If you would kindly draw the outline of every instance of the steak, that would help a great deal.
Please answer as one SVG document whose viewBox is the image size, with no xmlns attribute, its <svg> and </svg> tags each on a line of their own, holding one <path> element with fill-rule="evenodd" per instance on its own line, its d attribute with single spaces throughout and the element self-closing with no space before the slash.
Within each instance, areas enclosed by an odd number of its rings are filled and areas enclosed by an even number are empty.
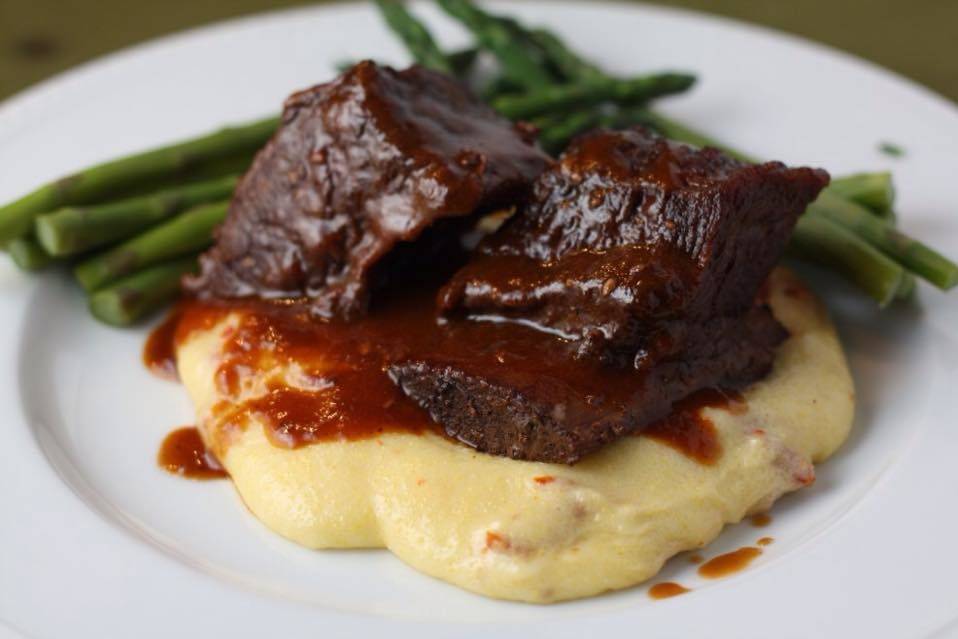
<svg viewBox="0 0 958 639">
<path fill-rule="evenodd" d="M 452 436 L 480 450 L 521 459 L 571 463 L 608 442 L 668 416 L 674 403 L 702 388 L 740 388 L 768 374 L 785 331 L 761 299 L 760 288 L 780 256 L 799 215 L 829 181 L 826 172 L 805 168 L 790 169 L 779 163 L 748 165 L 712 149 L 700 150 L 665 140 L 639 128 L 620 132 L 598 131 L 581 137 L 535 183 L 533 201 L 479 245 L 476 256 L 441 289 L 437 303 L 446 323 L 487 322 L 535 328 L 568 345 L 570 371 L 586 362 L 597 363 L 606 385 L 596 393 L 594 383 L 557 383 L 554 377 L 496 367 L 484 370 L 434 354 L 418 357 L 414 353 L 388 367 L 392 380 Z"/>
<path fill-rule="evenodd" d="M 367 61 L 360 63 L 334 81 L 294 94 L 286 102 L 281 126 L 238 185 L 225 223 L 216 231 L 215 245 L 201 257 L 200 275 L 185 280 L 186 289 L 202 298 L 306 298 L 314 315 L 355 319 L 366 311 L 372 290 L 428 264 L 432 268 L 457 262 L 449 258 L 460 253 L 459 237 L 483 213 L 525 201 L 532 182 L 551 160 L 535 147 L 531 130 L 514 125 L 493 112 L 453 78 L 417 66 L 399 72 Z"/>
</svg>

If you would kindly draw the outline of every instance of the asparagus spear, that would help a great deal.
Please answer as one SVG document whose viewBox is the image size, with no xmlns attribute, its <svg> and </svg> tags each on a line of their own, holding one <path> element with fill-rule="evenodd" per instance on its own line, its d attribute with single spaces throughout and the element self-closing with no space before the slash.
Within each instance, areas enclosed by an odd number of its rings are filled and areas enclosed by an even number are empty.
<svg viewBox="0 0 958 639">
<path fill-rule="evenodd" d="M 958 284 L 958 266 L 926 245 L 905 235 L 857 204 L 826 190 L 809 207 L 809 212 L 819 214 L 850 230 L 907 268 L 913 273 L 943 290 L 949 290 Z"/>
<path fill-rule="evenodd" d="M 183 275 L 196 271 L 196 255 L 191 255 L 187 257 L 153 266 L 128 276 L 110 286 L 91 295 L 89 305 L 92 314 L 101 321 L 116 326 L 127 326 L 158 310 L 174 299 L 180 293 L 180 281 Z"/>
<path fill-rule="evenodd" d="M 644 102 L 652 99 L 685 91 L 695 83 L 695 76 L 681 73 L 662 73 L 621 80 L 607 79 L 591 83 L 546 86 L 521 94 L 501 96 L 492 100 L 492 106 L 505 116 L 514 120 L 537 116 L 549 112 L 576 107 L 589 106 L 609 101 L 616 102 Z"/>
<path fill-rule="evenodd" d="M 153 194 L 106 204 L 81 207 L 68 207 L 38 217 L 35 224 L 36 234 L 40 243 L 49 254 L 55 256 L 72 255 L 126 238 L 182 211 L 204 203 L 222 201 L 230 197 L 237 182 L 237 176 L 223 178 L 166 189 Z"/>
<path fill-rule="evenodd" d="M 560 116 L 551 116 L 547 118 L 543 118 L 533 122 L 540 130 L 539 141 L 542 147 L 550 153 L 555 155 L 562 151 L 568 144 L 569 140 L 576 135 L 595 126 L 601 120 L 601 115 L 598 111 L 593 109 Z"/>
<path fill-rule="evenodd" d="M 36 240 L 30 237 L 22 237 L 14 240 L 8 245 L 8 251 L 13 261 L 21 270 L 28 271 L 40 270 L 48 265 L 53 261 L 53 257 L 46 253 Z"/>
<path fill-rule="evenodd" d="M 469 74 L 478 59 L 479 51 L 478 47 L 469 47 L 453 51 L 447 54 L 447 58 L 452 68 L 452 72 L 455 76 L 460 78 Z"/>
<path fill-rule="evenodd" d="M 904 269 L 852 232 L 822 216 L 806 214 L 800 217 L 789 244 L 789 252 L 802 259 L 825 267 L 837 272 L 867 293 L 883 307 L 907 291 L 909 278 Z"/>
<path fill-rule="evenodd" d="M 542 51 L 547 61 L 557 69 L 566 81 L 577 82 L 581 81 L 588 82 L 602 79 L 608 76 L 595 65 L 587 61 L 572 51 L 554 34 L 544 29 L 522 29 L 522 34 Z"/>
<path fill-rule="evenodd" d="M 389 26 L 402 40 L 416 62 L 426 67 L 451 74 L 455 71 L 449 61 L 439 48 L 426 28 L 406 10 L 402 3 L 397 0 L 374 0 L 381 14 Z"/>
<path fill-rule="evenodd" d="M 12 240 L 29 232 L 37 215 L 65 206 L 108 200 L 140 183 L 166 178 L 181 177 L 209 162 L 249 152 L 261 146 L 272 134 L 278 123 L 278 118 L 270 118 L 242 126 L 224 129 L 218 132 L 169 146 L 119 159 L 92 167 L 45 185 L 0 209 L 0 245 L 6 245 Z"/>
<path fill-rule="evenodd" d="M 74 275 L 86 292 L 95 291 L 129 274 L 158 263 L 198 252 L 212 243 L 212 231 L 225 217 L 229 203 L 223 202 L 196 207 L 117 246 L 106 252 L 92 257 L 76 266 Z"/>
<path fill-rule="evenodd" d="M 891 222 L 895 221 L 893 206 L 895 193 L 891 175 L 888 171 L 879 173 L 861 173 L 834 179 L 830 185 L 830 191 L 843 198 L 857 203 L 866 208 L 878 216 Z"/>
<path fill-rule="evenodd" d="M 551 85 L 554 79 L 532 52 L 517 39 L 508 23 L 487 14 L 467 0 L 437 0 L 444 11 L 464 24 L 473 34 L 481 47 L 491 52 L 498 60 L 502 68 L 503 75 L 513 83 L 526 88 L 542 88 Z"/>
<path fill-rule="evenodd" d="M 917 287 L 917 281 L 914 275 L 909 272 L 905 272 L 896 294 L 896 300 L 903 301 L 909 301 L 915 298 Z"/>
<path fill-rule="evenodd" d="M 522 88 L 503 76 L 499 76 L 491 79 L 481 90 L 480 94 L 484 102 L 490 103 L 496 98 L 503 95 L 513 94 L 522 92 Z"/>
</svg>

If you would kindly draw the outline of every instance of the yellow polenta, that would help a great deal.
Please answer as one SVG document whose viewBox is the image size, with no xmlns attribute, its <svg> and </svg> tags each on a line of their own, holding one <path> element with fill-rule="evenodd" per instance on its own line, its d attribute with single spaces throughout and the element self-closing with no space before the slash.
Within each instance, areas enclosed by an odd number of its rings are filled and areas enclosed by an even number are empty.
<svg viewBox="0 0 958 639">
<path fill-rule="evenodd" d="M 217 451 L 248 508 L 272 530 L 309 548 L 387 547 L 402 560 L 424 573 L 487 596 L 531 602 L 553 602 L 631 586 L 654 576 L 671 555 L 708 544 L 726 524 L 767 508 L 782 494 L 807 484 L 814 477 L 812 464 L 828 457 L 846 439 L 853 417 L 853 385 L 839 341 L 823 307 L 794 276 L 780 268 L 771 278 L 770 304 L 791 335 L 779 350 L 772 375 L 745 391 L 746 412 L 705 409 L 717 430 L 723 453 L 714 465 L 704 465 L 663 444 L 646 437 L 625 437 L 573 466 L 518 461 L 482 454 L 434 435 L 387 433 L 375 439 L 325 442 L 290 450 L 272 445 L 254 416 L 225 443 L 211 407 L 229 398 L 219 396 L 214 381 L 230 316 L 212 328 L 194 333 L 178 350 L 179 372 L 196 406 L 200 430 Z M 287 384 L 296 385 L 299 378 L 295 363 L 282 373 Z M 264 391 L 253 381 L 242 400 Z"/>
</svg>

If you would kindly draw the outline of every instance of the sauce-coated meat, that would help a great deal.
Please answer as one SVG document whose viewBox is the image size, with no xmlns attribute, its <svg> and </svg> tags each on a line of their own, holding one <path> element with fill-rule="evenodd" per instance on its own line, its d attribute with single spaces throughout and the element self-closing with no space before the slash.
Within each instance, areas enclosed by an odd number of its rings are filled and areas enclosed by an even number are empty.
<svg viewBox="0 0 958 639">
<path fill-rule="evenodd" d="M 426 264 L 431 268 L 451 262 L 445 257 L 459 250 L 458 237 L 480 213 L 524 201 L 532 181 L 550 160 L 535 147 L 528 131 L 501 118 L 453 78 L 416 66 L 399 72 L 364 61 L 334 81 L 295 94 L 286 101 L 282 125 L 238 186 L 226 221 L 217 232 L 215 246 L 201 258 L 201 275 L 186 281 L 187 289 L 204 298 L 306 298 L 315 314 L 327 317 L 357 317 L 365 312 L 372 289 Z"/>
<path fill-rule="evenodd" d="M 781 255 L 799 214 L 829 181 L 825 171 L 786 167 L 778 162 L 749 166 L 712 149 L 700 150 L 666 140 L 639 128 L 625 131 L 597 131 L 579 138 L 553 167 L 536 181 L 534 202 L 480 246 L 479 256 L 457 273 L 440 294 L 440 305 L 445 314 L 522 319 L 578 341 L 580 353 L 639 368 L 669 353 L 681 350 L 689 329 L 712 317 L 742 314 L 753 304 L 757 291 Z"/>
<path fill-rule="evenodd" d="M 740 388 L 766 375 L 785 332 L 761 299 L 760 288 L 784 249 L 798 216 L 828 182 L 826 172 L 771 163 L 755 166 L 736 161 L 713 149 L 700 150 L 664 140 L 641 129 L 616 132 L 598 131 L 582 137 L 536 182 L 533 201 L 481 244 L 476 256 L 439 292 L 439 306 L 448 323 L 475 322 L 524 325 L 548 333 L 570 345 L 570 358 L 599 361 L 631 382 L 614 393 L 559 393 L 547 379 L 502 368 L 482 370 L 434 356 L 411 356 L 389 368 L 394 381 L 452 435 L 482 451 L 524 459 L 570 463 L 610 441 L 644 427 L 667 415 L 675 402 L 704 387 Z"/>
</svg>

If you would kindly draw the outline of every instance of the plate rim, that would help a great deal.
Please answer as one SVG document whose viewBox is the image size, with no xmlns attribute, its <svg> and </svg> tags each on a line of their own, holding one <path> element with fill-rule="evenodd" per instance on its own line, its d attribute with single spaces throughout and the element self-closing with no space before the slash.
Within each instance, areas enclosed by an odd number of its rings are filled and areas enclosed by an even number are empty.
<svg viewBox="0 0 958 639">
<path fill-rule="evenodd" d="M 16 94 L 0 103 L 0 139 L 4 131 L 4 123 L 8 117 L 16 117 L 19 110 L 30 109 L 33 102 L 46 99 L 46 95 L 69 89 L 62 84 L 82 80 L 86 74 L 95 72 L 104 65 L 125 59 L 151 49 L 164 47 L 182 40 L 230 29 L 239 24 L 257 22 L 266 18 L 282 18 L 297 14 L 313 14 L 344 6 L 360 4 L 349 0 L 340 0 L 316 6 L 293 7 L 244 15 L 168 34 L 112 52 L 55 75 Z M 833 57 L 837 57 L 892 81 L 948 110 L 958 121 L 958 106 L 946 97 L 923 85 L 852 54 L 784 31 L 693 10 L 630 2 L 605 0 L 590 4 L 636 11 L 652 11 L 720 23 L 724 26 L 752 31 Z M 45 285 L 46 277 L 40 277 L 33 281 L 20 281 L 13 295 L 3 294 L 5 299 L 0 305 L 0 318 L 10 319 L 13 308 L 14 323 L 20 330 L 27 317 L 30 306 L 21 303 L 36 294 L 36 288 Z M 24 331 L 19 330 L 1 339 L 0 353 L 6 353 L 11 345 L 16 353 L 13 359 L 15 369 L 20 370 L 19 340 Z M 345 613 L 339 621 L 343 630 L 355 623 L 357 628 L 367 628 L 367 619 Z M 25 430 L 33 434 L 35 429 L 28 424 L 22 405 L 18 402 L 16 411 Z M 552 2 L 573 5 L 582 5 L 582 0 L 552 0 Z M 17 374 L 14 395 L 19 396 L 21 392 L 21 381 Z M 954 620 L 950 620 L 938 626 L 946 630 Z M 45 460 L 46 456 L 39 442 L 35 442 Z M 20 308 L 16 309 L 17 303 L 16 297 L 20 297 Z M 337 615 L 327 610 L 323 614 Z M 5 391 L 0 397 L 7 397 Z"/>
</svg>

